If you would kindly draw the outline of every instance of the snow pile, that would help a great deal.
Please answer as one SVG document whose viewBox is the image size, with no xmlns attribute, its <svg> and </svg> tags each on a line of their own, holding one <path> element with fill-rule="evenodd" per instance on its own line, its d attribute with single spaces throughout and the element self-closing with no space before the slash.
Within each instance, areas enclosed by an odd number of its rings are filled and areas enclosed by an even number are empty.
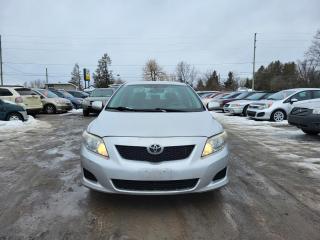
<svg viewBox="0 0 320 240">
<path fill-rule="evenodd" d="M 66 113 L 60 115 L 60 116 L 71 115 L 82 115 L 83 113 L 83 109 L 73 109 L 71 110 Z"/>
<path fill-rule="evenodd" d="M 30 127 L 34 127 L 38 125 L 40 121 L 35 119 L 31 116 L 30 115 L 27 121 L 24 121 L 26 122 L 15 120 L 17 121 L 0 121 L 0 133 L 1 131 L 14 130 L 18 130 L 22 128 Z"/>
</svg>

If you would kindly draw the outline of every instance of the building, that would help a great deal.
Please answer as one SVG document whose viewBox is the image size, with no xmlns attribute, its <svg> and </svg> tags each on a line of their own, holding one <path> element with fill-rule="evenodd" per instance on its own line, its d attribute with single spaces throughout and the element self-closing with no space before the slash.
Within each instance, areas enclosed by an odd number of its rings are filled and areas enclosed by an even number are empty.
<svg viewBox="0 0 320 240">
<path fill-rule="evenodd" d="M 45 84 L 46 89 L 47 88 L 62 89 L 67 90 L 65 91 L 72 90 L 78 90 L 78 87 L 76 85 L 69 83 L 47 83 L 49 84 Z"/>
</svg>

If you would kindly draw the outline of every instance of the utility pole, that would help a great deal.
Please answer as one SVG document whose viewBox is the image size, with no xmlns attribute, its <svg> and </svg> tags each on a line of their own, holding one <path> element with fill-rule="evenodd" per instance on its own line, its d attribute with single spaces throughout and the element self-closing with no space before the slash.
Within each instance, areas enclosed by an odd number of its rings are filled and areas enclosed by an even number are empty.
<svg viewBox="0 0 320 240">
<path fill-rule="evenodd" d="M 3 66 L 2 57 L 2 47 L 1 38 L 1 34 L 0 36 L 0 72 L 1 84 L 2 87 L 3 83 L 3 67 L 2 64 Z"/>
<path fill-rule="evenodd" d="M 255 69 L 256 53 L 256 39 L 257 33 L 254 33 L 254 47 L 253 62 L 253 69 L 252 84 L 252 90 L 254 90 L 255 86 Z"/>
<path fill-rule="evenodd" d="M 48 71 L 46 66 L 46 87 L 48 90 Z"/>
</svg>

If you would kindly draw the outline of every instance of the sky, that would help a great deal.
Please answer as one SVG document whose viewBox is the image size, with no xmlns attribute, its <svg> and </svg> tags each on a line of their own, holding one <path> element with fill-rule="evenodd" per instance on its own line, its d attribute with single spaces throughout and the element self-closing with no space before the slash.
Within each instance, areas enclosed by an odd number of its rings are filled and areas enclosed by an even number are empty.
<svg viewBox="0 0 320 240">
<path fill-rule="evenodd" d="M 320 27 L 320 0 L 271 0 L 267 1 L 253 0 L 223 0 L 126 0 L 109 1 L 93 0 L 88 1 L 80 0 L 27 0 L 0 0 L 0 33 L 2 37 L 2 53 L 5 84 L 20 84 L 37 79 L 45 80 L 45 70 L 47 66 L 50 82 L 66 82 L 70 80 L 70 74 L 76 62 L 82 68 L 88 68 L 92 73 L 95 69 L 98 61 L 104 53 L 108 53 L 112 61 L 110 69 L 124 81 L 142 81 L 142 69 L 147 60 L 154 59 L 169 73 L 174 73 L 177 62 L 184 61 L 194 66 L 200 75 L 208 71 L 217 70 L 223 80 L 230 70 L 240 78 L 252 77 L 253 41 L 254 32 L 257 34 L 256 68 L 275 60 L 288 61 L 296 61 L 303 58 L 305 52 L 311 44 L 312 38 Z"/>
</svg>

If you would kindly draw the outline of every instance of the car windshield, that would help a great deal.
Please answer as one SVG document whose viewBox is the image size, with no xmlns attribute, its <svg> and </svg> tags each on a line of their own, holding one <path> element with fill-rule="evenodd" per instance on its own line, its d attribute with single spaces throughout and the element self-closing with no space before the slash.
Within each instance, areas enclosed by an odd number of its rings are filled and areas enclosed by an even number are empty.
<svg viewBox="0 0 320 240">
<path fill-rule="evenodd" d="M 247 100 L 258 100 L 265 95 L 267 94 L 263 92 L 258 92 L 260 93 L 255 93 L 245 98 Z"/>
<path fill-rule="evenodd" d="M 285 91 L 281 91 L 271 95 L 266 99 L 270 100 L 282 100 L 291 95 L 295 93 L 297 91 L 293 90 L 283 90 Z"/>
<path fill-rule="evenodd" d="M 240 93 L 237 97 L 236 95 L 235 99 L 242 99 L 246 98 L 246 97 L 251 95 L 253 93 L 249 92 L 242 92 L 244 93 Z"/>
<path fill-rule="evenodd" d="M 74 98 L 74 96 L 69 93 L 65 91 L 58 91 L 62 93 L 65 98 Z"/>
<path fill-rule="evenodd" d="M 43 89 L 36 90 L 42 94 L 43 95 L 48 98 L 58 98 L 58 96 L 54 93 L 48 90 L 44 89 Z"/>
<path fill-rule="evenodd" d="M 160 84 L 137 84 L 135 85 L 128 85 L 121 87 L 111 99 L 107 105 L 106 110 L 127 111 L 159 112 L 197 112 L 205 110 L 200 100 L 194 91 L 188 86 L 182 85 Z"/>
<path fill-rule="evenodd" d="M 227 95 L 221 98 L 221 99 L 225 99 L 234 98 L 242 93 L 231 93 Z"/>
<path fill-rule="evenodd" d="M 114 90 L 112 89 L 95 89 L 95 90 L 91 92 L 90 97 L 109 97 L 113 94 Z"/>
</svg>

